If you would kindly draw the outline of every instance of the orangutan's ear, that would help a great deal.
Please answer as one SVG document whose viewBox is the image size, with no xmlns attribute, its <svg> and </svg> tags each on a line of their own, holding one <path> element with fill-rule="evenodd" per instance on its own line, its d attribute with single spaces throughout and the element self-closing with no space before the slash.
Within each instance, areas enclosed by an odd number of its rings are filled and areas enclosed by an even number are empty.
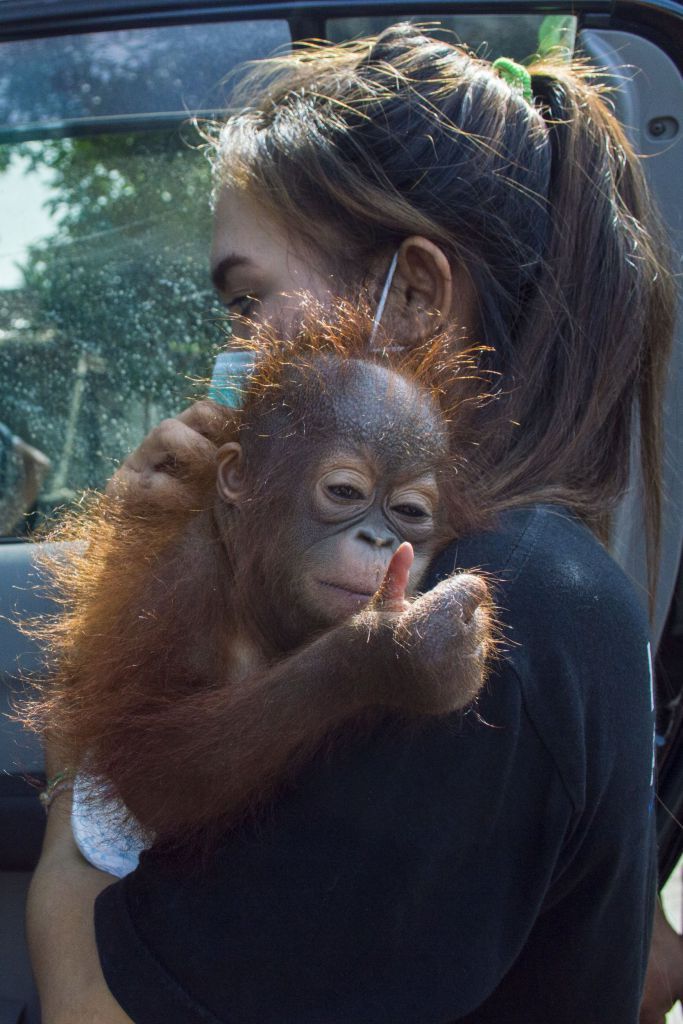
<svg viewBox="0 0 683 1024">
<path fill-rule="evenodd" d="M 220 447 L 217 454 L 217 489 L 220 496 L 227 504 L 238 505 L 242 502 L 246 492 L 246 476 L 244 458 L 241 445 L 236 442 L 228 442 Z"/>
</svg>

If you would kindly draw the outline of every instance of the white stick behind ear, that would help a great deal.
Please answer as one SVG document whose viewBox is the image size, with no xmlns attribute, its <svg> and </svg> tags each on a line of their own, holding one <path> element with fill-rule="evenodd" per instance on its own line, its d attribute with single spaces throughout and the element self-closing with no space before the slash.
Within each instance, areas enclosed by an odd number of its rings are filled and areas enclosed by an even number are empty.
<svg viewBox="0 0 683 1024">
<path fill-rule="evenodd" d="M 369 347 L 370 351 L 375 350 L 375 342 L 377 333 L 385 308 L 397 266 L 399 252 L 396 250 L 390 264 L 382 291 L 373 320 L 373 325 L 369 341 Z"/>
</svg>

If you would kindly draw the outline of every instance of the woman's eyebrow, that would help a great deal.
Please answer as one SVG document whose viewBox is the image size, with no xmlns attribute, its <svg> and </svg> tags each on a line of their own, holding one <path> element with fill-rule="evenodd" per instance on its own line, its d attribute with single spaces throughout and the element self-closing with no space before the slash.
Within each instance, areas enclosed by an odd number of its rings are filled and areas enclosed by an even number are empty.
<svg viewBox="0 0 683 1024">
<path fill-rule="evenodd" d="M 227 274 L 235 267 L 248 265 L 252 262 L 247 258 L 235 253 L 230 253 L 218 261 L 211 269 L 211 279 L 214 287 L 218 292 L 224 289 Z"/>
</svg>

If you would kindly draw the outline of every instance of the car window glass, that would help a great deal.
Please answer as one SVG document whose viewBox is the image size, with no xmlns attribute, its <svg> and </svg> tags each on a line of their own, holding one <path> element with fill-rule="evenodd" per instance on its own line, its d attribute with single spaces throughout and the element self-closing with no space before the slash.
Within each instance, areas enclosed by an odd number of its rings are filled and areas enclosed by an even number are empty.
<svg viewBox="0 0 683 1024">
<path fill-rule="evenodd" d="M 561 14 L 546 16 L 539 14 L 460 14 L 449 16 L 430 14 L 428 8 L 422 13 L 401 19 L 429 26 L 430 30 L 440 27 L 479 54 L 490 59 L 504 56 L 520 61 L 525 60 L 540 50 L 560 47 L 569 55 L 574 49 L 577 21 L 574 16 Z M 396 21 L 396 16 L 368 16 L 329 19 L 326 23 L 326 34 L 331 40 L 340 41 L 379 32 Z"/>
<path fill-rule="evenodd" d="M 36 128 L 63 125 L 71 134 L 81 121 L 92 123 L 93 119 L 218 109 L 223 106 L 225 77 L 245 61 L 257 58 L 289 45 L 291 36 L 285 20 L 241 21 L 80 34 L 0 43 L 0 130 L 15 139 L 19 133 L 36 135 Z"/>
<path fill-rule="evenodd" d="M 184 407 L 199 392 L 195 380 L 209 377 L 216 348 L 225 341 L 221 310 L 209 288 L 210 172 L 185 111 L 214 108 L 222 102 L 223 79 L 240 60 L 270 53 L 290 40 L 286 22 L 253 22 L 69 36 L 1 45 L 0 106 L 3 115 L 0 142 L 0 536 L 15 536 L 78 499 L 84 489 L 103 487 L 116 466 L 154 424 Z"/>
</svg>

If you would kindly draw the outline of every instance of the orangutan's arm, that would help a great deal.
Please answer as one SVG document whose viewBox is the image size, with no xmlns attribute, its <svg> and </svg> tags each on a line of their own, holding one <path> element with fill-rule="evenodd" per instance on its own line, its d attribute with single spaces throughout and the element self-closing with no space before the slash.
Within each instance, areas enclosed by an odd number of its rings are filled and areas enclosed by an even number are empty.
<svg viewBox="0 0 683 1024">
<path fill-rule="evenodd" d="M 407 715 L 449 713 L 473 701 L 483 682 L 490 631 L 485 584 L 476 577 L 461 575 L 441 584 L 400 613 L 370 608 L 271 667 L 230 686 L 207 688 L 162 708 L 156 705 L 135 724 L 141 756 L 147 737 L 164 742 L 167 757 L 147 756 L 146 762 L 172 765 L 172 781 L 167 773 L 148 779 L 144 788 L 137 785 L 139 775 L 134 764 L 128 791 L 123 764 L 119 792 L 139 819 L 158 834 L 179 835 L 218 818 L 227 826 L 249 806 L 270 796 L 281 781 L 308 761 L 335 727 L 352 718 L 388 710 Z"/>
</svg>

